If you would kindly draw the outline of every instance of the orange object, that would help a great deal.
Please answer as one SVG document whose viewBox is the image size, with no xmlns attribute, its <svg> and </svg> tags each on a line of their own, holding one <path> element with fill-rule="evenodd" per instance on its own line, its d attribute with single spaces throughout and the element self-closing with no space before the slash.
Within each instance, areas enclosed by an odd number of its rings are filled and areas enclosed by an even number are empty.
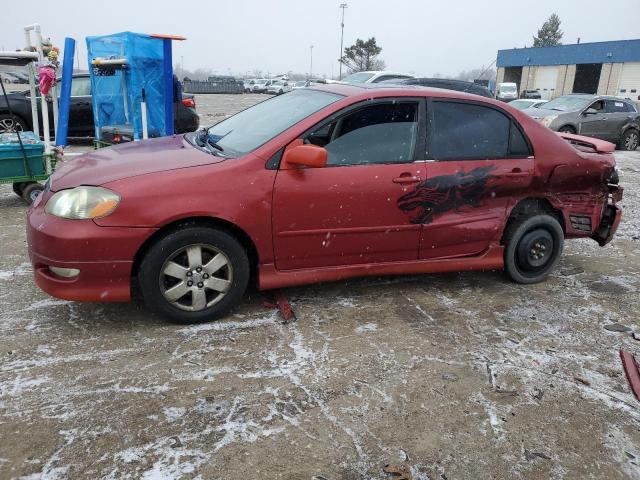
<svg viewBox="0 0 640 480">
<path fill-rule="evenodd" d="M 155 38 L 168 39 L 175 40 L 179 41 L 186 40 L 186 37 L 180 35 L 162 34 L 150 34 L 151 37 Z"/>
</svg>

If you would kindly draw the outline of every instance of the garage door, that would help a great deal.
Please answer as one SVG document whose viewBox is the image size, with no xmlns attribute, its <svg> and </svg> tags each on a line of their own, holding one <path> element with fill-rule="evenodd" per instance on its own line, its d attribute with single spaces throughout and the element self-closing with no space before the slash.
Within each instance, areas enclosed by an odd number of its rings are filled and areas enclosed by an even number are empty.
<svg viewBox="0 0 640 480">
<path fill-rule="evenodd" d="M 550 99 L 555 97 L 555 91 L 558 75 L 558 67 L 538 67 L 535 77 L 534 88 L 540 91 L 542 99 Z"/>
<path fill-rule="evenodd" d="M 625 98 L 629 98 L 636 101 L 640 100 L 640 62 L 624 63 L 623 65 L 617 95 Z"/>
</svg>

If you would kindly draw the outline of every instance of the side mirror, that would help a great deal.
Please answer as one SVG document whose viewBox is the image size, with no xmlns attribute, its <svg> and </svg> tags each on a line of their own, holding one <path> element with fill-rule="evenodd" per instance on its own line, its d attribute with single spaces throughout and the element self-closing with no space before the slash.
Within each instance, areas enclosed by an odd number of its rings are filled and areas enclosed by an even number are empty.
<svg viewBox="0 0 640 480">
<path fill-rule="evenodd" d="M 284 167 L 287 168 L 289 165 L 294 166 L 302 166 L 314 168 L 321 168 L 326 166 L 327 160 L 327 153 L 326 149 L 315 145 L 303 144 L 286 149 L 283 158 Z"/>
<path fill-rule="evenodd" d="M 598 114 L 598 111 L 596 109 L 592 108 L 588 108 L 588 109 L 584 111 L 584 115 L 594 115 Z"/>
</svg>

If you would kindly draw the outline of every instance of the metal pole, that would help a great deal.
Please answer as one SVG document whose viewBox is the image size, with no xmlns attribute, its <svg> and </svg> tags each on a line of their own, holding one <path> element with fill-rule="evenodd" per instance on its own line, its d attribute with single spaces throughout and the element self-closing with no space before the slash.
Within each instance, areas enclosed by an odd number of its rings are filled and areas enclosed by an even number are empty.
<svg viewBox="0 0 640 480">
<path fill-rule="evenodd" d="M 347 3 L 343 3 L 338 7 L 342 9 L 341 33 L 340 53 L 339 62 L 339 80 L 343 79 L 342 78 L 342 58 L 344 54 L 343 51 L 344 27 L 344 20 L 345 10 L 348 6 Z"/>
<path fill-rule="evenodd" d="M 309 76 L 310 80 L 312 78 L 313 66 L 313 50 L 314 46 L 312 44 L 310 47 L 310 67 Z"/>
</svg>

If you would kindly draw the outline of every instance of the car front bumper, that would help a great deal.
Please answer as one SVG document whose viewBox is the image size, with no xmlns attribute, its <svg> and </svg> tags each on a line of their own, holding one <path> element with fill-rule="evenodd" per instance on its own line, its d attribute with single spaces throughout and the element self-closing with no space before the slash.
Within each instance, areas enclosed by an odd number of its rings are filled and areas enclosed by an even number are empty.
<svg viewBox="0 0 640 480">
<path fill-rule="evenodd" d="M 30 209 L 27 216 L 27 236 L 29 256 L 33 267 L 35 283 L 44 291 L 52 296 L 67 300 L 86 301 L 121 302 L 131 300 L 131 279 L 134 257 L 144 242 L 156 230 L 151 228 L 107 227 L 100 227 L 90 220 L 68 220 L 45 214 L 43 206 L 37 206 Z M 79 270 L 78 274 L 70 278 L 60 276 L 52 272 L 49 267 L 54 267 Z"/>
</svg>

